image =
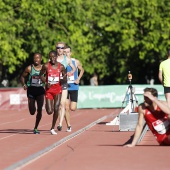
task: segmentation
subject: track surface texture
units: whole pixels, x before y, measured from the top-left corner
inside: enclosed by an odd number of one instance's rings
[[[44,110],[42,118],[39,126],[40,134],[38,135],[33,134],[33,130],[35,119],[35,115],[31,116],[27,110],[19,111],[14,110],[12,111],[0,111],[0,148],[1,152],[0,157],[0,169],[9,170],[17,169],[28,170],[72,170],[116,170],[148,170],[152,169],[156,170],[160,169],[169,170],[168,162],[165,158],[170,158],[169,153],[169,146],[159,146],[150,131],[148,131],[141,142],[135,148],[129,148],[123,147],[124,144],[129,142],[133,137],[134,131],[119,131],[118,125],[114,126],[105,125],[115,118],[120,113],[121,109],[80,109],[71,113],[72,132],[66,132],[66,125],[64,120],[63,125],[63,129],[56,135],[51,135],[50,130],[52,119],[52,115],[48,116]],[[56,125],[58,125],[58,121]]]

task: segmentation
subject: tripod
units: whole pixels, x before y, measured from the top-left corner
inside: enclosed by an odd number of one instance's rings
[[[135,91],[136,90],[132,87],[131,83],[131,79],[130,81],[129,79],[130,83],[127,90],[123,101],[122,102],[122,106],[123,108],[123,104],[126,102],[128,102],[127,106],[121,111],[121,113],[125,113],[126,112],[131,113],[135,111],[135,105],[134,101],[136,101],[136,105],[138,106],[138,102],[136,97],[134,93]],[[128,96],[128,101],[127,99]]]
[[[135,105],[134,101],[136,101],[136,105],[138,106],[138,102],[136,97],[134,93],[134,89],[131,84],[132,76],[131,72],[129,71],[128,75],[128,79],[130,83],[126,92],[124,99],[122,103],[122,108],[125,101],[126,103],[128,100],[128,103],[126,107],[110,122],[105,124],[108,125],[118,125],[120,124],[119,115],[123,113],[133,113],[135,109]],[[127,101],[127,97],[128,95],[128,99]]]

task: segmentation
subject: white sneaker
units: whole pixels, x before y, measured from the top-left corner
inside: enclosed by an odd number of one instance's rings
[[[71,132],[71,126],[69,126],[66,131],[69,132]]]
[[[56,135],[57,134],[54,129],[51,129],[50,131],[52,135]]]

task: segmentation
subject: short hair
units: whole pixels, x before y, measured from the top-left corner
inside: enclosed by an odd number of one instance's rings
[[[57,56],[57,52],[53,50],[49,52],[49,57],[51,53],[55,55],[56,56]]]
[[[64,49],[70,48],[71,51],[71,47],[67,45],[66,45]]]
[[[151,92],[151,93],[153,96],[158,97],[158,91],[154,88],[146,88],[145,87],[144,92]]]
[[[65,48],[65,43],[63,42],[58,42],[57,41],[56,46],[59,44],[63,44]]]
[[[42,58],[42,54],[38,52],[35,52],[33,56],[38,55]]]

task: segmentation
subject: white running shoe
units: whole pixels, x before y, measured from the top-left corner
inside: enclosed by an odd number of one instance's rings
[[[69,132],[71,132],[71,126],[69,126],[66,131]]]
[[[51,129],[50,131],[52,135],[56,135],[57,134],[54,129]]]

